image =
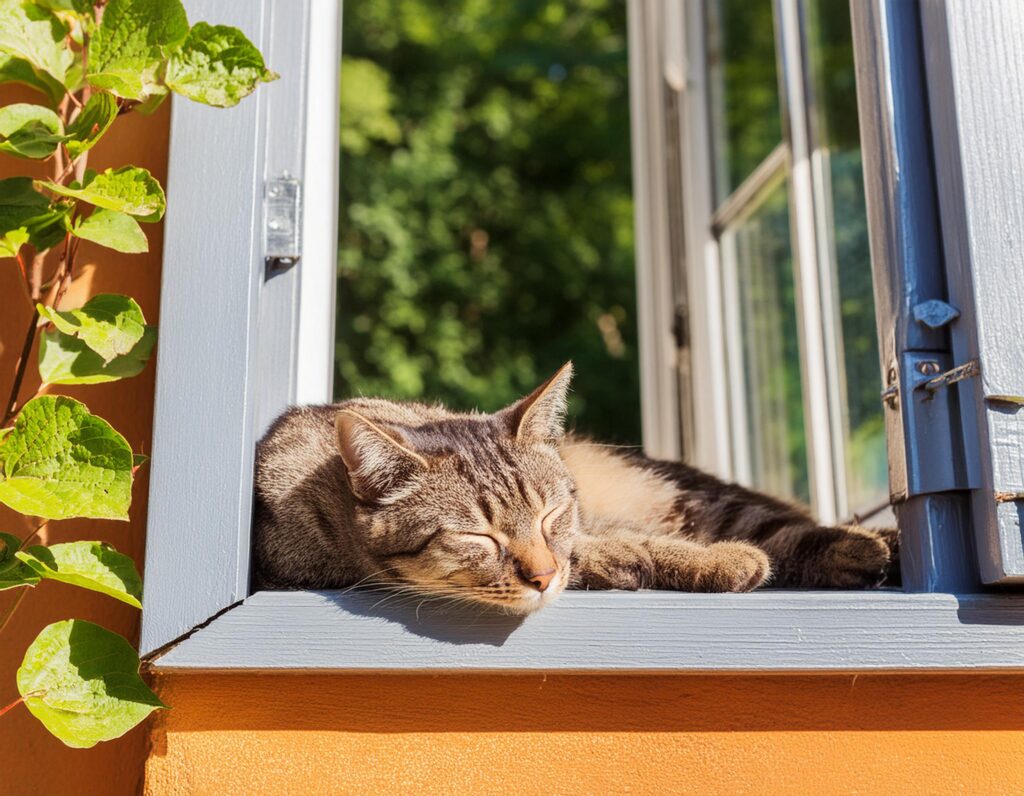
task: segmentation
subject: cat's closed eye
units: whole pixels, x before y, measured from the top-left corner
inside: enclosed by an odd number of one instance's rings
[[[565,514],[571,504],[566,502],[549,510],[541,519],[541,530],[544,536],[547,537],[556,521]]]
[[[504,548],[503,543],[492,534],[484,532],[465,532],[459,532],[458,536],[464,538],[468,541],[479,543],[493,548],[495,552],[501,553]]]

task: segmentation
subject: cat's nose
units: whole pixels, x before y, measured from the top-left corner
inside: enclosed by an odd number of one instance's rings
[[[556,572],[556,568],[552,568],[543,572],[529,574],[525,579],[540,591],[543,592],[548,588]]]

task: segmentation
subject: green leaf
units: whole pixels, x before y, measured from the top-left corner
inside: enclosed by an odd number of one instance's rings
[[[37,182],[37,185],[58,194],[80,200],[96,206],[129,214],[148,222],[159,221],[163,215],[166,203],[164,192],[159,183],[146,169],[130,166],[126,166],[116,169],[108,169],[100,174],[90,170],[85,173],[83,183],[73,183],[69,186],[64,186],[50,180]]]
[[[43,333],[41,338],[39,352],[39,369],[42,380],[49,384],[94,384],[114,381],[138,375],[145,367],[151,357],[157,337],[155,326],[146,326],[143,337],[128,354],[116,357],[107,363],[81,340],[56,330]]]
[[[101,92],[92,95],[82,110],[67,129],[66,147],[72,159],[76,159],[84,152],[92,148],[99,140],[115,120],[118,114],[117,100],[110,94]]]
[[[277,79],[278,75],[266,68],[262,55],[241,31],[233,27],[200,22],[193,26],[181,48],[172,55],[167,66],[166,84],[172,91],[204,104],[220,107],[230,107],[255,90],[259,83]]]
[[[12,534],[0,533],[0,590],[8,589],[23,586],[33,586],[39,582],[40,576],[31,568],[17,558],[16,554],[22,541]]]
[[[88,80],[92,85],[109,90],[117,96],[143,102],[155,94],[167,93],[162,83],[163,73],[169,54],[186,39],[189,29],[187,17],[180,0],[110,0],[105,9],[101,23],[91,42]]]
[[[97,207],[88,217],[78,219],[71,231],[77,237],[88,240],[124,253],[142,253],[148,251],[148,241],[138,222],[130,215]]]
[[[29,647],[17,675],[18,689],[29,711],[54,735],[71,748],[89,748],[100,742],[120,737],[145,719],[153,710],[166,707],[146,685],[139,674],[140,661],[136,652],[126,640],[117,634],[84,620],[73,619],[55,623],[45,627]]]
[[[65,92],[64,86],[45,73],[37,71],[25,60],[6,54],[0,54],[0,84],[7,83],[18,83],[28,86],[41,92],[49,99],[51,105],[55,106],[59,103]]]
[[[17,103],[0,108],[0,151],[14,156],[33,159],[41,159],[51,156],[63,139],[63,126],[57,114],[45,107],[23,103]]]
[[[37,69],[49,75],[60,84],[65,84],[68,70],[74,61],[74,54],[63,43],[66,30],[58,20],[44,10],[22,0],[0,0],[0,51],[24,60]]]
[[[17,558],[43,579],[55,580],[105,594],[141,609],[142,581],[131,558],[118,552],[111,545],[96,541],[80,541],[47,546],[34,546],[16,553]]]
[[[53,519],[85,517],[127,520],[131,497],[132,473],[132,451],[126,440],[104,420],[91,414],[84,404],[67,397],[43,395],[27,403],[18,415],[13,431],[0,444],[0,501],[19,513]]]
[[[144,116],[149,116],[156,112],[170,94],[166,93],[164,94],[157,94],[152,96],[147,100],[134,107],[134,112]]]
[[[0,257],[14,257],[23,244],[29,241],[40,251],[49,248],[64,236],[64,221],[71,209],[62,203],[53,203],[33,188],[32,180],[24,176],[0,180]]]
[[[39,6],[57,12],[72,12],[81,16],[92,15],[94,0],[33,0]]]
[[[29,241],[30,236],[27,230],[23,227],[10,230],[2,234],[0,238],[0,257],[16,257],[22,246]]]
[[[40,316],[51,322],[62,332],[79,338],[107,362],[119,356],[129,353],[144,335],[145,319],[139,306],[131,297],[115,294],[97,294],[80,308],[67,311],[57,311],[37,303]]]

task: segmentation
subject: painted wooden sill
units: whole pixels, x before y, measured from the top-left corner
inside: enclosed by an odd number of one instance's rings
[[[953,670],[1024,671],[1024,598],[1007,595],[908,594],[894,591],[862,592],[768,592],[745,594],[685,594],[669,592],[566,592],[547,608],[525,619],[469,610],[442,609],[378,593],[310,592],[258,592],[196,631],[153,661],[156,671],[257,670],[328,670],[340,672],[575,672],[633,673]]]

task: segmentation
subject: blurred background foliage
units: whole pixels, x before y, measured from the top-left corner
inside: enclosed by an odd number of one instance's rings
[[[578,369],[571,410],[576,428],[612,441],[636,443],[640,436],[625,4],[616,0],[371,0],[345,2],[341,103],[341,204],[335,390],[337,399],[360,394],[442,401],[454,408],[493,410],[525,394],[570,358]]]

